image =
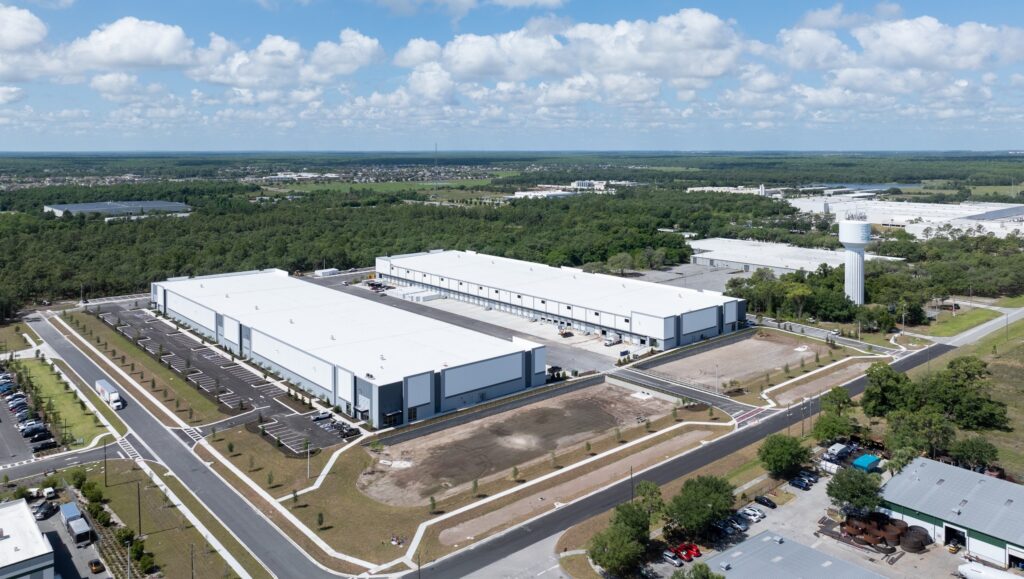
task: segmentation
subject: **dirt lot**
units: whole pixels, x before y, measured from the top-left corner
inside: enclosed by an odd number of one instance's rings
[[[888,361],[888,358],[880,358],[847,363],[831,372],[825,371],[818,377],[811,378],[768,394],[779,404],[783,406],[801,401],[805,397],[811,397],[829,390],[836,386],[863,374],[873,363],[881,361]]]
[[[742,384],[762,378],[767,373],[781,372],[787,363],[793,373],[799,372],[801,359],[808,368],[815,368],[815,353],[819,354],[824,364],[829,361],[829,348],[823,343],[786,334],[766,331],[761,331],[744,340],[656,366],[651,370],[710,385],[716,385],[716,376],[719,383],[735,380]]]
[[[639,415],[653,420],[671,412],[673,404],[657,398],[638,399],[631,390],[608,384],[601,384],[402,443],[388,448],[383,458],[392,462],[360,477],[360,489],[375,500],[394,505],[418,505],[428,496],[489,476],[506,476],[512,466],[525,464],[535,460],[546,460],[550,452],[559,451],[620,427],[635,426]]]

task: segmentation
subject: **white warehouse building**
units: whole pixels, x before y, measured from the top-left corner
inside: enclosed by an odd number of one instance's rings
[[[745,323],[745,301],[715,292],[688,289],[607,275],[588,273],[576,268],[558,267],[465,251],[434,250],[429,252],[376,258],[376,272],[381,279],[397,285],[422,287],[446,296],[513,314],[567,326],[581,332],[594,332],[609,337],[617,337],[627,342],[665,350],[734,331]]]
[[[761,269],[768,269],[777,275],[800,271],[815,272],[822,263],[834,269],[845,264],[845,252],[825,249],[804,248],[781,243],[722,238],[710,238],[687,241],[694,251],[690,259],[691,263],[712,267],[721,267],[751,272]],[[867,254],[865,260],[874,260],[903,261],[897,258]]]
[[[275,372],[318,397],[342,408],[345,413],[380,427],[397,426],[476,404],[545,383],[546,353],[544,346],[514,337],[511,342],[292,278],[284,271],[275,269],[190,278],[176,278],[151,285],[151,299],[158,311],[186,325],[234,353]]]

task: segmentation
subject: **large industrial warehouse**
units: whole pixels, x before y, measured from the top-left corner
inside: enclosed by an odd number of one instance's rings
[[[690,263],[706,266],[730,268],[750,272],[760,269],[768,269],[778,275],[800,271],[812,272],[818,269],[822,263],[834,268],[845,265],[845,252],[839,251],[796,247],[788,244],[721,238],[708,239],[687,241],[694,250]],[[903,259],[867,254],[865,260],[880,260],[901,261]]]
[[[341,407],[347,413],[378,427],[399,426],[545,383],[546,353],[543,346],[516,338],[506,341],[292,278],[284,271],[274,269],[191,278],[177,278],[151,284],[151,299],[158,311],[188,326],[235,353],[277,373],[315,395]]]
[[[587,273],[575,268],[558,267],[464,251],[435,250],[430,252],[376,258],[376,273],[383,280],[399,285],[421,287],[446,296],[517,315],[569,326],[580,332],[591,332],[662,350],[669,349],[733,331],[739,328],[745,320],[745,301],[719,293],[681,288],[607,275]]]

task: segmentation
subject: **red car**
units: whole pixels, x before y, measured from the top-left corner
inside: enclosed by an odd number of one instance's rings
[[[690,561],[696,557],[701,557],[702,553],[697,545],[693,543],[682,543],[673,550],[675,552],[686,561]]]

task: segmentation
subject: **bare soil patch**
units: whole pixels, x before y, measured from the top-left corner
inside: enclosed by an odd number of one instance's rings
[[[768,395],[782,406],[801,401],[805,397],[811,397],[827,391],[836,386],[864,374],[873,363],[889,360],[884,358],[876,360],[866,360],[855,362],[851,361],[830,372],[823,370],[820,376],[814,377],[770,393]]]
[[[799,372],[801,359],[807,369],[814,369],[816,353],[826,364],[829,360],[829,346],[823,343],[783,333],[759,331],[747,339],[652,367],[656,372],[713,386],[734,380],[741,384],[764,378],[766,373],[773,374],[783,371],[787,364],[794,374]]]
[[[372,472],[360,476],[359,489],[374,499],[391,505],[406,506],[420,505],[427,496],[447,494],[454,488],[493,476],[506,476],[513,466],[522,466],[537,460],[546,460],[551,452],[558,452],[618,428],[633,426],[647,418],[653,421],[672,412],[673,404],[655,397],[637,398],[631,390],[606,383],[545,400],[516,409],[388,447]]]

